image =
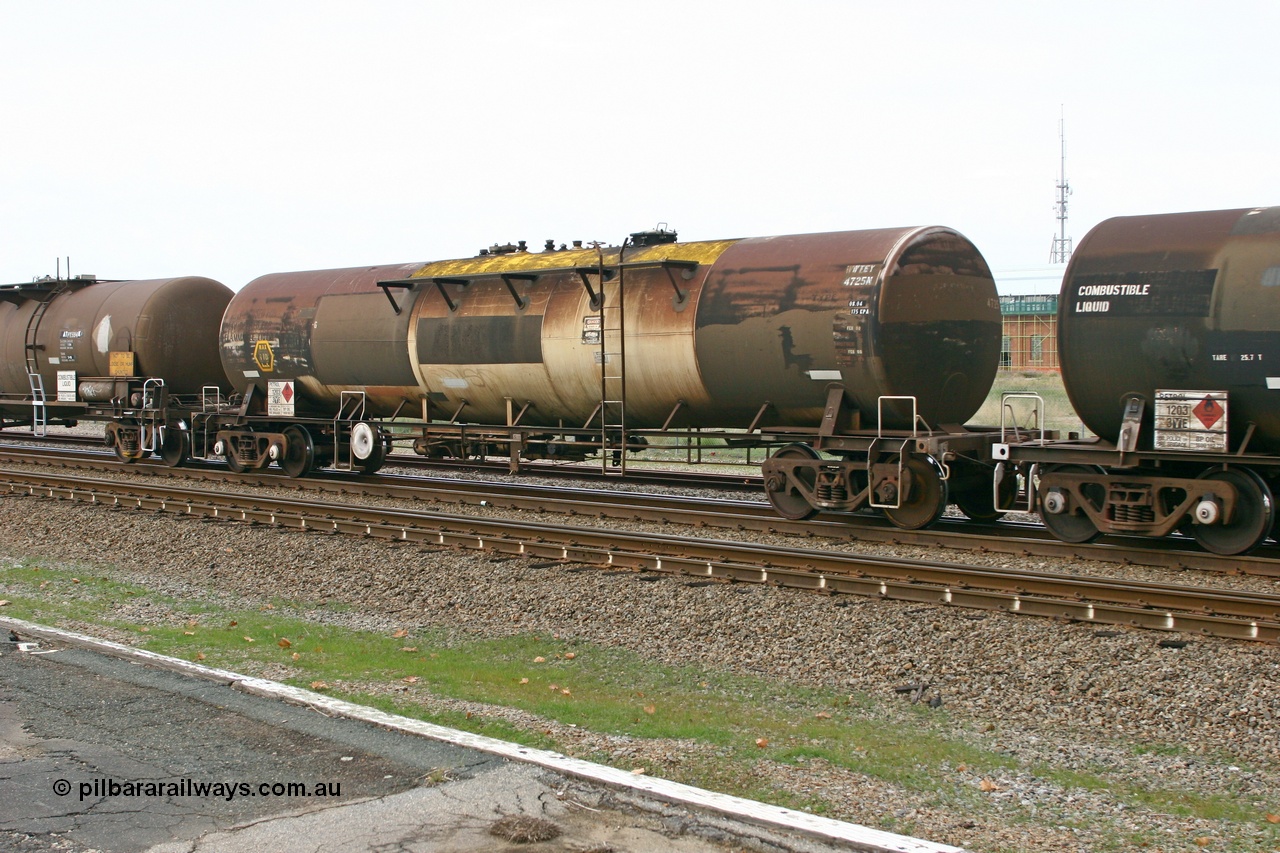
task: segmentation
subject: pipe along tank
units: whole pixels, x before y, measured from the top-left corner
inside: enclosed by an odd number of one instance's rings
[[[535,253],[505,246],[461,260],[265,275],[234,295],[221,328],[221,361],[236,389],[269,395],[271,382],[291,382],[298,413],[333,416],[343,391],[364,391],[370,416],[454,417],[476,423],[509,424],[513,405],[525,410],[522,425],[581,426],[594,416],[604,400],[625,400],[626,427],[693,426],[746,427],[765,403],[772,404],[771,424],[814,424],[821,420],[831,382],[845,385],[865,424],[875,424],[879,396],[914,395],[925,422],[961,424],[978,409],[994,379],[1001,339],[998,299],[988,265],[970,241],[947,227],[918,227],[680,243],[670,231],[639,232],[624,247],[555,249]],[[886,426],[911,427],[910,405],[887,405]]]

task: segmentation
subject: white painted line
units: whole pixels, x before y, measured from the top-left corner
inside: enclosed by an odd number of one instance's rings
[[[851,849],[873,853],[965,853],[963,848],[926,841],[706,790],[676,782],[635,774],[544,750],[526,747],[381,711],[292,686],[198,664],[82,634],[0,616],[0,624],[24,635],[54,640],[219,683],[250,694],[311,707],[321,711],[527,763],[614,787],[637,791],[664,801],[698,808],[776,828],[800,832],[822,840],[854,845]]]

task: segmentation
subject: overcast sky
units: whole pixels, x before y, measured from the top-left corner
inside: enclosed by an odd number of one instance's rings
[[[136,278],[198,273],[238,288],[264,272],[462,257],[494,242],[596,240],[611,242],[664,221],[690,240],[926,224],[953,226],[974,241],[998,272],[1045,266],[1054,236],[1060,109],[1065,115],[1067,176],[1072,187],[1068,233],[1078,241],[1097,222],[1114,215],[1280,204],[1279,4],[1272,2],[712,2],[268,2],[0,1],[0,283],[54,273],[56,258],[71,256],[72,272]],[[1033,282],[1022,290],[1056,291],[1051,282]]]

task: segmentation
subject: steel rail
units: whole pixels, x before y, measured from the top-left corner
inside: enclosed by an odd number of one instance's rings
[[[546,559],[559,563],[580,563],[942,605],[960,606],[1099,624],[1124,625],[1280,644],[1280,596],[962,565],[660,535],[425,512],[413,512],[220,491],[194,490],[167,484],[137,484],[67,476],[0,470],[0,480],[13,493],[264,524],[290,529],[340,533]]]
[[[679,471],[657,467],[632,467],[636,462],[629,463],[627,476],[602,475],[598,465],[533,461],[522,463],[520,473],[515,476],[576,479],[614,482],[618,480],[674,487],[715,489],[731,492],[763,492],[763,478],[757,473],[751,475],[750,470],[759,470],[744,465],[741,473]],[[446,460],[397,453],[387,458],[386,465],[429,471],[452,470],[504,474],[509,474],[509,462],[478,460]],[[10,431],[0,433],[0,449],[7,449],[7,442],[15,439],[35,445],[51,447],[102,446],[102,442],[88,436],[54,435],[37,436],[31,433]],[[115,460],[112,451],[93,451]]]
[[[1280,560],[1274,547],[1250,555],[1222,556],[1202,551],[1189,539],[1111,539],[1085,544],[1065,543],[1054,538],[1038,525],[1009,521],[987,524],[947,518],[927,530],[903,530],[876,516],[825,514],[803,521],[786,520],[765,503],[740,500],[698,498],[537,485],[380,474],[372,476],[320,474],[300,480],[286,479],[280,472],[234,475],[217,466],[173,469],[158,462],[142,462],[123,467],[112,454],[99,451],[42,450],[36,452],[41,457],[112,471],[146,471],[171,476],[192,476],[340,494],[379,495],[397,499],[479,505],[606,518],[643,520],[739,530],[994,553],[1103,561],[1124,564],[1280,578]],[[0,447],[0,460],[30,461],[32,447]]]

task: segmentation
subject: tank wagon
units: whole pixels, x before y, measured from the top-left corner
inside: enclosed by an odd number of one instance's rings
[[[655,436],[706,428],[725,430],[735,443],[782,448],[764,463],[768,497],[782,514],[800,518],[821,508],[848,511],[876,505],[902,526],[923,526],[939,516],[951,496],[974,515],[994,516],[989,445],[997,436],[960,427],[978,409],[994,379],[1000,348],[1000,316],[994,281],[980,253],[964,236],[944,227],[918,227],[683,243],[665,229],[635,233],[619,247],[497,245],[463,260],[263,275],[234,295],[220,329],[220,354],[226,374],[244,400],[236,416],[218,420],[214,448],[236,470],[278,463],[292,476],[303,476],[316,464],[375,471],[394,442],[428,455],[509,454],[513,465],[530,458],[581,458],[593,452],[616,464]]]
[[[155,452],[176,466],[186,459],[191,449],[190,421],[208,397],[219,398],[226,385],[217,347],[219,322],[232,294],[229,288],[215,281],[199,277],[120,281],[81,276],[74,278],[47,278],[29,283],[0,286],[0,426],[29,425],[39,434],[49,424],[72,424],[83,419],[107,422],[106,441],[123,461],[133,461]]]
[[[1062,440],[1033,431],[1007,435],[994,448],[998,483],[1016,473],[1032,485],[1031,496],[1047,528],[1060,539],[1083,543],[1104,532],[1162,536],[1182,528],[1209,550],[1226,555],[1247,552],[1271,533],[1275,519],[1273,492],[1280,474],[1280,342],[1280,207],[1114,218],[1097,225],[1079,244],[1064,275],[1057,318],[1063,381],[1075,409],[1096,440]]]

